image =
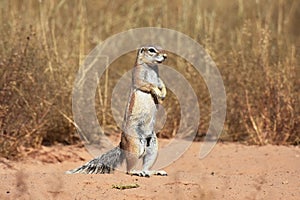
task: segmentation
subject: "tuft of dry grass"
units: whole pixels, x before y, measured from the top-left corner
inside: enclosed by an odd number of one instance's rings
[[[216,63],[223,77],[227,94],[227,116],[222,140],[241,141],[251,144],[291,144],[298,145],[300,141],[300,104],[299,60],[300,29],[298,25],[300,3],[296,0],[277,0],[251,1],[241,0],[219,1],[215,0],[183,1],[179,0],[171,1],[165,0],[158,4],[148,1],[106,1],[86,0],[68,1],[63,0],[47,1],[13,1],[5,0],[0,2],[0,77],[0,156],[11,158],[20,155],[22,147],[38,147],[42,144],[52,144],[56,142],[71,144],[78,140],[72,119],[71,98],[73,83],[77,70],[82,63],[85,55],[99,43],[113,34],[133,28],[152,26],[169,28],[185,33],[204,46]],[[135,52],[117,59],[101,79],[96,100],[99,121],[107,134],[119,133],[120,129],[114,121],[110,107],[112,90],[122,75],[133,67]],[[205,135],[210,118],[210,96],[202,78],[191,65],[179,57],[170,53],[168,64],[176,69],[190,82],[198,97],[201,116],[198,137]],[[160,137],[173,137],[180,123],[180,107],[175,95],[170,92],[163,106],[168,114],[166,124],[159,134]]]

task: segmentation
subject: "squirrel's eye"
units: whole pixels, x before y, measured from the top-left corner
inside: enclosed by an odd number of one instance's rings
[[[156,53],[156,50],[153,48],[149,48],[148,51],[152,53]]]

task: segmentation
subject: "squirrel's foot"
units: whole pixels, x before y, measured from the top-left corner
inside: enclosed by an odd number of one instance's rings
[[[168,175],[166,171],[162,170],[158,170],[160,171],[154,171],[154,175],[161,176],[167,176]]]
[[[151,174],[147,171],[137,170],[132,170],[126,173],[132,176],[148,177],[150,177]]]
[[[153,175],[162,176],[167,176],[167,173],[165,171],[161,170],[157,171],[143,170],[132,170],[126,173],[133,176],[148,177],[149,177]]]

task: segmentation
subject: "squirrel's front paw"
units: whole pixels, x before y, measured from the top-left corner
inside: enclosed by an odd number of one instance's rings
[[[162,87],[161,89],[160,87],[161,94],[159,98],[162,100],[164,100],[166,96],[167,93],[166,88],[167,87]]]
[[[158,88],[153,88],[152,93],[159,99],[164,100],[164,99],[166,96],[166,88],[160,88],[162,89]]]

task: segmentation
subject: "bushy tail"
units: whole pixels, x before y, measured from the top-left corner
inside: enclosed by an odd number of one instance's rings
[[[124,157],[122,151],[119,146],[114,148],[106,153],[92,160],[80,167],[72,170],[66,171],[66,174],[73,174],[77,173],[90,174],[100,174],[109,173],[115,169],[117,165],[122,164]]]

